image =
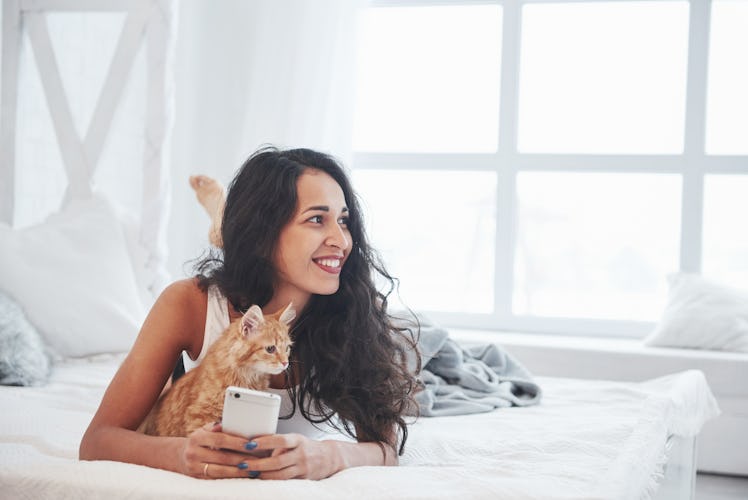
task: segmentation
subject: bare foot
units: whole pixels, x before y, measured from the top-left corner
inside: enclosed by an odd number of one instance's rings
[[[222,248],[221,229],[221,223],[226,198],[224,186],[214,179],[210,177],[202,175],[196,175],[189,178],[189,182],[196,194],[198,201],[205,209],[211,219],[211,226],[209,230],[209,240],[212,245]]]

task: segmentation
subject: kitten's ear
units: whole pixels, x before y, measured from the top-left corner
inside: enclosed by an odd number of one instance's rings
[[[285,309],[284,309],[279,318],[279,321],[287,325],[289,325],[292,320],[296,317],[296,312],[291,301]]]
[[[243,335],[247,336],[255,332],[259,326],[264,320],[261,308],[256,305],[252,305],[243,316],[242,321],[242,328],[241,330]]]

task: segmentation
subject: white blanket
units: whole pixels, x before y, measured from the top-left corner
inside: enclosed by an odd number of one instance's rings
[[[322,481],[200,480],[173,473],[130,464],[103,461],[83,462],[76,460],[79,442],[121,357],[69,361],[56,367],[49,385],[41,388],[0,387],[0,498],[58,499],[63,498],[268,498],[274,500],[308,498],[509,498],[513,499],[650,498],[655,491],[667,456],[666,439],[669,435],[694,436],[706,420],[718,414],[717,405],[700,371],[689,371],[638,384],[547,378],[537,379],[544,390],[544,400],[538,407],[504,408],[481,414],[420,419],[410,427],[411,435],[399,467],[360,467],[346,470]]]

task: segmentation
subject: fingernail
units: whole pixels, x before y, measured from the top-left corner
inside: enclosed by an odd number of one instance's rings
[[[252,441],[245,444],[245,449],[248,450],[252,450],[256,448],[258,446],[256,442]]]
[[[259,477],[260,475],[260,471],[249,471],[248,473],[248,477],[253,479]]]
[[[237,465],[237,467],[242,470],[243,470],[248,468],[248,464],[244,462],[242,462]]]

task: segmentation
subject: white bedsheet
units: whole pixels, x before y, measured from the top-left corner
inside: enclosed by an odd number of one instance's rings
[[[668,435],[694,436],[719,410],[701,371],[688,371],[638,384],[549,378],[537,379],[544,391],[544,401],[537,407],[500,409],[490,413],[454,417],[422,418],[411,426],[411,434],[400,467],[364,467],[349,469],[323,481],[267,481],[246,479],[206,481],[136,465],[104,461],[82,462],[77,460],[78,443],[121,357],[107,357],[96,360],[76,360],[57,365],[49,385],[42,388],[0,387],[0,498],[87,498],[295,498],[505,498],[509,499],[650,498],[655,491],[667,456],[665,442]]]

